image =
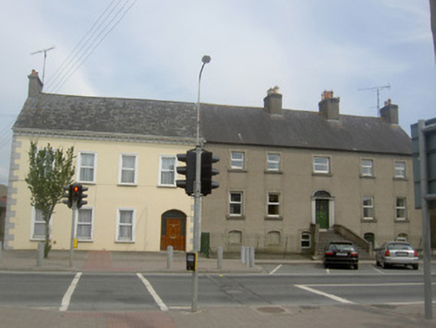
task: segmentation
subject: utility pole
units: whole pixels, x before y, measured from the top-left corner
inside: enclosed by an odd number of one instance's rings
[[[377,94],[377,117],[381,116],[380,115],[380,91],[384,89],[390,89],[391,87],[391,86],[388,82],[388,85],[383,86],[379,86],[366,88],[358,89],[360,91],[373,91],[375,90]]]

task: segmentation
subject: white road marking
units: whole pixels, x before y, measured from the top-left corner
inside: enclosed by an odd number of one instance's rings
[[[137,273],[137,275],[142,282],[143,282],[146,287],[148,291],[152,296],[159,307],[161,311],[168,311],[168,308],[156,292],[150,283],[141,273]]]
[[[381,274],[386,275],[386,273],[375,267],[371,265],[372,268],[377,272]]]
[[[325,293],[321,291],[316,290],[305,285],[294,285],[299,288],[310,292],[316,294],[332,299],[341,303],[352,304],[354,304],[354,302],[352,302],[343,298],[336,296],[331,294]]]
[[[68,308],[70,303],[71,297],[75,289],[82,274],[82,272],[78,272],[75,276],[69,287],[62,300],[61,306],[59,309],[59,311],[63,312],[67,311]]]
[[[328,269],[325,269],[327,274],[330,275],[330,269],[326,268]]]
[[[284,264],[281,264],[279,265],[273,270],[268,274],[271,275],[272,275],[276,273],[283,265]]]

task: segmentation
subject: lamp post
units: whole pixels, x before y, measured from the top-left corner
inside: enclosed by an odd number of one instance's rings
[[[200,90],[202,73],[205,65],[211,61],[211,57],[206,55],[202,59],[202,64],[199,75],[198,82],[198,93],[196,105],[197,113],[197,123],[196,146],[196,170],[194,188],[194,230],[193,251],[198,255],[200,250],[201,230],[201,164],[202,144],[200,140]],[[198,274],[197,270],[193,270],[192,295],[192,301],[191,308],[192,312],[197,312],[198,296]]]

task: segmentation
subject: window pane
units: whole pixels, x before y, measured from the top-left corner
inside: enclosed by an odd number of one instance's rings
[[[268,170],[277,171],[280,169],[280,156],[277,154],[268,154],[268,159],[267,168]]]
[[[127,168],[134,169],[135,167],[135,156],[129,156],[123,155],[122,160],[122,164],[123,168]]]
[[[405,163],[403,162],[395,162],[395,177],[404,178],[405,176]]]
[[[135,181],[135,172],[131,170],[123,170],[122,173],[121,182],[124,183],[134,183]]]
[[[163,185],[174,185],[175,183],[175,158],[173,157],[161,157],[160,179],[160,184]]]
[[[244,165],[244,153],[242,152],[232,152],[231,155],[231,166],[232,168],[243,169]]]
[[[324,173],[329,173],[329,158],[327,157],[314,157],[314,170],[315,172]]]
[[[132,224],[132,211],[120,211],[120,223]]]

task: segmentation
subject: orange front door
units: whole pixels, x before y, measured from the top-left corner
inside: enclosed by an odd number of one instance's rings
[[[164,218],[162,224],[161,246],[161,250],[166,250],[168,246],[173,246],[173,250],[180,250],[185,251],[185,230],[182,224],[185,224],[185,220],[180,219]]]

